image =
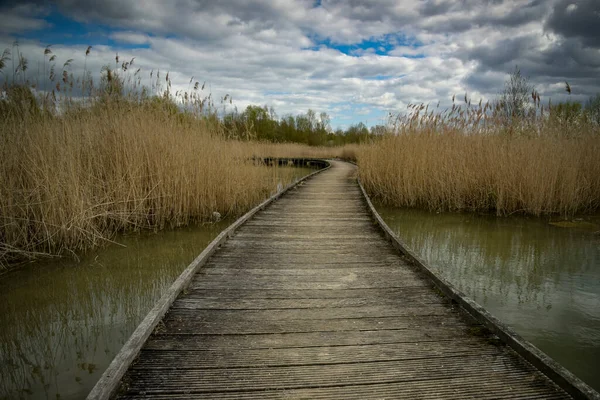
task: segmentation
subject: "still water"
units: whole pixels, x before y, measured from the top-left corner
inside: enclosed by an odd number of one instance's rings
[[[499,217],[460,213],[433,213],[412,209],[397,209],[378,206],[377,209],[390,228],[401,238],[437,272],[448,281],[591,386],[600,391],[600,234],[600,217],[590,217],[574,222],[552,224],[546,219],[523,217]]]
[[[0,398],[79,399],[84,398],[127,339],[153,305],[183,270],[230,221],[224,221],[217,224],[118,238],[118,242],[127,247],[113,246],[89,253],[78,262],[67,260],[34,264],[0,277]]]
[[[152,233],[146,233],[116,237],[116,244],[82,255],[79,261],[63,259],[34,263],[0,276],[0,399],[82,399],[86,396],[128,338],[155,303],[193,259],[233,220],[224,220],[217,223]],[[276,172],[283,182],[292,181],[315,170],[308,168],[280,168]]]

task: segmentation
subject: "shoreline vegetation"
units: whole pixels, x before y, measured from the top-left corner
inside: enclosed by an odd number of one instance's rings
[[[600,209],[600,125],[582,114],[570,119],[538,108],[513,121],[509,121],[501,108],[492,112],[481,123],[482,115],[488,111],[480,106],[471,108],[466,103],[463,107],[454,106],[448,113],[428,112],[424,106],[413,106],[412,111],[402,122],[391,128],[392,132],[370,146],[362,147],[358,154],[359,173],[365,188],[374,199],[387,206],[424,208],[430,211],[463,211],[493,213],[497,215],[520,213],[538,216],[555,214],[565,218],[580,214],[594,213]]]
[[[411,105],[408,113],[392,117],[385,126],[368,127],[360,123],[345,130],[331,131],[328,114],[309,111],[305,114],[278,118],[273,109],[250,105],[243,113],[226,111],[226,104],[233,102],[228,94],[218,102],[202,92],[204,85],[191,79],[188,90],[172,93],[170,75],[151,70],[151,86],[144,86],[134,60],[123,61],[117,56],[113,67],[106,65],[96,82],[84,65],[82,77],[74,77],[69,59],[60,66],[49,46],[44,54],[43,76],[33,82],[27,79],[27,61],[15,45],[0,58],[0,72],[13,57],[17,66],[12,74],[2,74],[3,84],[0,96],[0,254],[0,270],[40,256],[73,256],[110,241],[116,233],[146,229],[154,230],[212,221],[214,211],[226,217],[242,214],[274,191],[279,183],[286,185],[293,179],[281,168],[272,168],[250,161],[255,157],[291,157],[340,158],[357,161],[362,182],[372,197],[385,205],[416,207],[438,210],[490,212],[502,215],[514,213],[571,215],[597,212],[600,207],[600,133],[598,117],[572,104],[543,108],[535,91],[531,93],[533,106],[522,110],[511,109],[509,102],[472,106],[466,95],[464,104],[453,103],[452,110],[429,109],[426,105]]]
[[[10,80],[5,78],[0,95],[0,113],[3,122],[0,126],[0,271],[21,262],[45,256],[76,256],[86,250],[110,242],[118,232],[161,229],[214,221],[215,212],[224,217],[239,216],[294,179],[294,174],[288,169],[263,165],[254,158],[289,156],[335,157],[338,150],[291,143],[279,144],[258,142],[237,137],[226,126],[210,96],[202,96],[197,81],[192,92],[172,94],[169,74],[152,73],[157,80],[150,89],[140,86],[136,73],[130,73],[134,60],[120,64],[117,56],[114,68],[104,66],[100,82],[95,84],[89,73],[77,79],[69,71],[69,59],[58,72],[52,53],[48,48],[48,80],[32,83],[26,80],[23,56],[17,53],[19,68]],[[5,52],[0,66],[6,66],[9,52]],[[167,88],[161,93],[162,81]]]

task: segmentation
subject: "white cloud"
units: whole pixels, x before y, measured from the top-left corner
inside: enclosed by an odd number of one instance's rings
[[[148,35],[136,32],[129,31],[127,32],[122,31],[120,32],[115,32],[109,36],[114,40],[119,41],[125,43],[141,45],[150,43],[150,38]]]

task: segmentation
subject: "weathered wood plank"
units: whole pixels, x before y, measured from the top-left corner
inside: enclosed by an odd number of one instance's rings
[[[443,399],[452,400],[459,399],[486,400],[509,399],[564,399],[564,392],[548,391],[543,382],[531,382],[531,376],[527,374],[512,377],[510,386],[506,384],[506,380],[499,377],[483,378],[479,376],[466,376],[455,378],[436,380],[413,381],[408,384],[404,382],[388,382],[380,384],[350,385],[343,385],[332,387],[317,387],[302,389],[268,390],[202,393],[202,399],[238,400],[257,399],[313,399],[317,400],[328,399],[340,400],[389,399]],[[185,391],[181,393],[130,393],[119,396],[119,399],[136,399],[181,400],[198,399],[198,394]]]
[[[185,317],[190,316],[200,321],[213,321],[217,320],[226,321],[230,320],[239,322],[246,321],[250,322],[255,321],[282,321],[291,320],[295,321],[306,320],[328,320],[376,317],[381,318],[444,315],[447,311],[447,305],[442,303],[432,303],[425,306],[406,306],[401,308],[392,306],[380,306],[340,307],[328,309],[315,308],[311,309],[279,309],[257,310],[213,309],[205,309],[200,306],[198,299],[186,299],[177,300],[171,308],[171,315],[177,315],[177,317]]]
[[[330,252],[326,254],[315,252],[308,254],[304,254],[300,252],[287,254],[283,252],[264,253],[255,258],[256,261],[269,262],[297,263],[302,264],[333,263],[346,263],[350,262],[361,263],[366,263],[372,261],[372,258],[364,254],[349,251],[338,254],[334,252]],[[251,257],[245,256],[243,252],[237,253],[222,253],[217,256],[214,256],[214,260],[239,260],[244,261]],[[379,256],[378,261],[383,262],[395,262],[399,259],[392,254]]]
[[[177,369],[200,368],[205,369],[228,368],[269,367],[315,365],[324,365],[425,359],[472,356],[502,356],[502,351],[479,341],[473,340],[469,342],[461,341],[423,342],[323,347],[263,349],[216,349],[212,351],[197,351],[187,350],[183,351],[147,350],[142,351],[133,369],[166,369],[170,370]],[[448,360],[439,360],[443,362]]]
[[[263,268],[254,266],[245,266],[242,264],[237,268],[231,266],[225,267],[218,264],[213,264],[204,268],[201,275],[236,275],[243,274],[248,277],[262,277],[275,275],[290,277],[303,276],[323,280],[324,278],[333,279],[342,279],[349,275],[353,275],[358,279],[375,279],[381,276],[401,278],[413,277],[408,271],[390,266],[383,267],[379,266],[373,266],[369,268],[348,268],[344,269],[338,268],[328,268],[324,267],[318,268]]]
[[[233,250],[215,257],[215,259],[228,258],[245,257],[250,258],[249,256],[256,253],[255,261],[263,257],[274,255],[281,260],[292,255],[298,255],[304,258],[316,257],[321,256],[325,257],[330,256],[349,256],[360,257],[366,260],[372,260],[376,256],[378,260],[387,261],[399,260],[391,249],[383,249],[370,247],[360,248],[357,246],[346,246],[313,248],[299,245],[291,244],[277,248],[271,248],[267,246],[261,247],[248,247],[238,246],[234,244],[223,246],[223,248]]]
[[[373,268],[398,268],[398,263],[372,262],[348,263],[341,264],[340,262],[318,263],[308,265],[303,263],[295,263],[289,262],[283,263],[276,260],[251,260],[237,259],[223,260],[223,259],[218,262],[209,262],[205,265],[210,268],[218,268],[247,269],[257,268],[275,270],[282,269],[282,270],[298,268],[302,268],[302,270],[338,269],[355,268],[362,268],[366,270]],[[402,267],[407,268],[403,264]]]
[[[409,386],[405,382],[395,383],[356,385],[348,385],[332,387],[321,387],[302,389],[268,390],[202,393],[202,399],[238,400],[255,399],[316,399],[350,400],[379,399],[443,399],[454,400],[458,398],[462,399],[483,400],[512,399],[528,400],[537,399],[551,400],[564,398],[564,394],[560,392],[549,393],[544,389],[544,383],[538,383],[532,384],[528,375],[512,380],[512,385],[506,385],[506,381],[499,379],[482,382],[482,378],[477,376],[447,379],[436,381],[419,381],[411,382]],[[148,394],[142,392],[122,395],[118,399],[131,399],[182,400],[197,399],[199,394],[191,393],[156,393]]]
[[[439,380],[470,376],[477,376],[483,379],[504,378],[507,383],[527,375],[531,384],[535,383],[537,373],[506,353],[501,355],[484,353],[480,355],[473,355],[441,358],[344,364],[324,365],[292,366],[243,368],[203,369],[189,365],[188,368],[174,370],[160,369],[130,370],[130,391],[137,392],[141,391],[161,393],[178,392],[208,393],[218,391],[292,389],[364,384],[410,382],[426,380]]]
[[[362,331],[399,330],[420,328],[427,331],[450,326],[466,329],[467,324],[457,321],[457,315],[450,313],[441,316],[437,315],[412,316],[389,318],[373,318],[305,320],[291,320],[279,321],[267,320],[259,323],[255,320],[243,320],[211,321],[189,318],[189,313],[184,313],[179,310],[173,310],[163,318],[163,328],[160,333],[185,334],[196,334],[200,333],[211,334],[233,334],[248,335],[278,333],[327,332]]]
[[[241,298],[229,299],[217,297],[208,298],[205,293],[192,292],[187,294],[185,298],[178,299],[173,304],[174,308],[220,309],[227,310],[262,310],[285,309],[303,309],[353,307],[378,306],[397,306],[401,299],[359,298],[329,299],[247,299]],[[425,307],[430,304],[444,304],[446,301],[431,293],[427,293],[419,297],[413,295],[410,299],[410,304],[413,306]]]
[[[337,290],[323,289],[286,290],[272,289],[258,289],[254,288],[246,289],[236,289],[228,288],[220,289],[216,288],[188,289],[186,296],[202,296],[205,298],[217,298],[225,300],[230,299],[370,299],[383,302],[387,300],[396,300],[401,303],[412,298],[418,297],[426,293],[433,293],[430,285],[420,282],[418,286],[394,288],[339,289]],[[440,297],[436,293],[435,297]]]
[[[369,282],[357,281],[351,276],[344,280],[334,281],[330,280],[318,281],[298,277],[291,280],[284,277],[280,279],[269,279],[271,280],[244,278],[244,282],[237,279],[232,279],[230,283],[222,279],[210,279],[211,275],[204,275],[202,280],[198,275],[190,286],[192,290],[212,288],[219,289],[263,289],[296,290],[311,289],[316,290],[361,289],[378,288],[387,289],[392,288],[413,287],[426,284],[416,278],[398,280],[392,282],[383,278]]]
[[[287,333],[277,333],[246,335],[240,334],[172,334],[156,333],[148,341],[144,349],[153,350],[209,351],[218,351],[222,349],[279,349],[363,345],[403,343],[420,343],[448,341],[473,342],[480,343],[480,338],[469,334],[471,327],[459,326],[439,326],[424,333],[423,326],[398,330],[335,331],[321,332]]]

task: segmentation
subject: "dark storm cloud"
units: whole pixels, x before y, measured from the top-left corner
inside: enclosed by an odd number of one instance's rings
[[[467,53],[466,58],[470,60],[477,60],[483,69],[505,69],[506,65],[513,65],[527,55],[528,52],[536,48],[537,42],[532,36],[521,36],[519,37],[503,39],[497,42],[492,46],[483,46],[477,47]]]
[[[86,0],[82,1],[78,0],[59,0],[57,3],[60,9],[67,14],[78,18],[87,22],[110,21],[135,20],[140,16],[145,14],[147,10],[133,2],[129,1],[113,0],[92,1]]]
[[[347,18],[352,20],[368,22],[374,22],[386,19],[393,14],[391,11],[395,5],[395,1],[385,0],[377,2],[356,0],[325,0],[321,3],[323,8],[341,17]]]
[[[556,77],[591,78],[598,77],[600,70],[600,52],[596,51],[590,51],[589,48],[582,46],[581,42],[575,39],[569,39],[563,41],[559,44],[541,53],[541,59],[537,66],[536,70],[542,75]]]
[[[518,2],[503,3],[503,12],[488,13],[485,7],[477,8],[469,7],[471,17],[465,17],[466,13],[453,13],[442,24],[438,24],[435,31],[440,33],[446,31],[459,32],[467,36],[472,35],[469,29],[477,27],[481,31],[486,31],[496,39],[480,37],[481,44],[461,47],[453,54],[466,62],[476,62],[477,66],[463,81],[465,86],[488,94],[498,82],[492,79],[512,72],[517,65],[524,74],[530,76],[531,81],[541,87],[568,81],[577,87],[578,93],[591,95],[600,91],[600,86],[596,78],[600,75],[600,2],[587,0],[579,1],[572,0],[544,1],[537,0],[522,4]],[[471,27],[465,29],[467,22],[471,22]]]
[[[497,18],[484,18],[483,23],[489,23],[509,27],[517,27],[533,21],[541,21],[547,13],[549,8],[547,0],[534,0],[522,6],[515,7],[515,8],[505,15]]]
[[[499,93],[503,90],[505,77],[504,75],[499,73],[495,73],[491,71],[483,71],[479,70],[467,76],[464,81],[465,85],[470,88],[477,88],[478,91],[482,93],[488,93],[495,94]]]
[[[600,92],[600,88],[597,77],[600,73],[600,51],[591,51],[577,39],[563,40],[542,51],[535,51],[535,37],[523,37],[515,40],[504,40],[497,48],[479,48],[469,55],[479,60],[479,65],[464,81],[465,85],[480,91],[490,93],[494,91],[501,92],[502,88],[502,83],[499,78],[503,79],[517,67],[538,89],[554,85],[563,88],[565,80],[569,82],[574,96],[591,96]],[[550,89],[545,94],[546,98],[551,97],[564,100],[562,89]],[[496,52],[500,47],[505,50]]]
[[[567,38],[571,38],[575,37],[581,39],[586,46],[600,47],[600,1],[596,0],[560,0],[554,5],[552,13],[546,23],[546,28]]]
[[[468,1],[462,2],[439,2],[427,1],[420,9],[420,14],[423,18],[420,22],[420,26],[431,32],[448,34],[465,32],[471,29],[485,26],[501,28],[507,27],[516,28],[533,21],[542,21],[550,11],[550,2],[542,0],[535,0],[527,2],[507,3],[500,0],[490,0],[475,2]],[[494,14],[490,15],[490,7],[503,6],[507,9],[500,15]]]
[[[448,1],[436,2],[437,1],[428,0],[423,3],[419,9],[420,14],[425,17],[443,14],[450,10],[452,6],[452,2]]]

